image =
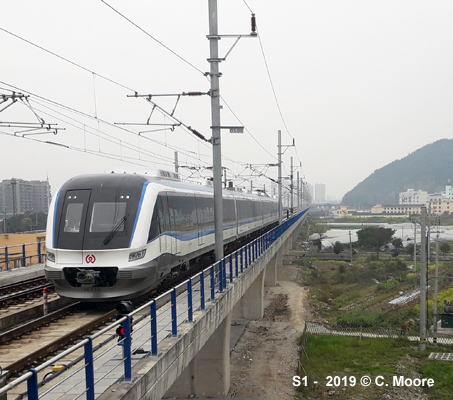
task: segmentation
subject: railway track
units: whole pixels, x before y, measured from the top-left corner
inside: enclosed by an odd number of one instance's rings
[[[44,288],[47,288],[48,293],[54,292],[54,285],[45,278],[41,277],[39,278],[35,278],[8,285],[2,286],[0,289],[0,310],[10,306],[22,303],[28,300],[42,296]]]
[[[77,303],[50,314],[26,323],[0,334],[0,365],[3,370],[8,370],[11,377],[15,377],[35,364],[56,353],[62,349],[82,338],[101,326],[114,319],[117,313],[116,309],[104,310],[86,310],[87,306]]]
[[[55,354],[80,339],[90,334],[95,330],[105,325],[116,317],[117,313],[114,303],[107,304],[99,303],[76,303],[48,315],[23,324],[8,331],[0,334],[0,368],[10,371],[10,378],[15,377],[36,364]],[[157,288],[134,300],[134,308],[138,307],[172,288],[211,265],[213,261],[210,257],[205,257],[195,266],[179,274],[176,278],[166,281]],[[12,360],[7,358],[8,350],[20,347],[20,352]],[[105,310],[94,310],[99,307]],[[237,249],[231,248],[230,252]],[[52,330],[52,325],[57,328]]]

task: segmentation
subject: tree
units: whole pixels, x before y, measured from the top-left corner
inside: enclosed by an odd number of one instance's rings
[[[445,255],[449,253],[450,251],[450,244],[445,242],[444,242],[440,244],[439,248],[442,254]]]
[[[377,258],[379,258],[379,251],[381,247],[392,240],[392,237],[396,230],[390,228],[376,227],[367,227],[357,232],[359,246],[367,247],[372,248],[376,251]]]
[[[26,231],[37,230],[45,230],[46,228],[47,215],[43,212],[35,213],[29,212],[25,212],[24,214],[13,216],[7,219],[7,232],[12,233],[17,233]],[[0,230],[3,231],[3,223],[0,224]]]
[[[401,238],[395,238],[392,240],[392,244],[395,248],[400,249],[403,247],[403,242]]]
[[[22,232],[27,231],[31,231],[32,229],[32,222],[31,218],[27,217],[24,217],[20,222],[19,227],[20,225],[20,229]]]
[[[412,255],[414,254],[414,245],[415,244],[411,243],[407,245],[405,249],[406,253]]]
[[[343,252],[344,247],[342,243],[338,241],[336,241],[333,248],[334,253],[338,255],[339,254],[340,254],[342,250]]]

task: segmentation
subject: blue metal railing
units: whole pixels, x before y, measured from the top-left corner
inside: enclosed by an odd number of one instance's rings
[[[0,247],[0,271],[4,270],[8,270],[19,267],[24,267],[36,263],[41,264],[46,256],[45,242],[41,241],[36,242]]]
[[[84,381],[83,387],[77,398],[83,397],[84,392],[87,400],[95,400],[95,394],[94,387],[108,374],[104,372],[96,381],[96,374],[95,363],[101,363],[104,368],[105,364],[103,357],[110,361],[120,359],[108,372],[111,373],[121,367],[121,376],[129,383],[132,379],[132,371],[133,363],[138,361],[132,357],[132,336],[136,345],[150,346],[151,356],[159,356],[159,342],[170,336],[178,337],[178,327],[185,323],[193,323],[194,306],[197,310],[204,311],[207,293],[211,301],[215,301],[216,295],[220,296],[230,282],[243,274],[244,270],[251,268],[253,262],[263,255],[279,237],[303,216],[307,209],[248,244],[175,287],[125,316],[93,335],[86,338],[74,346],[36,368],[32,369],[24,375],[0,389],[0,395],[26,381],[28,399],[46,399],[45,395],[51,392],[53,387],[46,392],[39,395],[39,388],[44,384],[38,382],[38,373],[50,366],[54,365],[63,358],[83,347],[84,351],[84,365],[59,383],[64,382],[78,374],[84,374],[78,379],[72,379],[77,382],[76,386]],[[122,323],[124,330],[124,338],[115,345],[105,349],[102,353],[95,355],[96,351],[105,346],[104,342],[94,348],[93,342],[102,336],[115,330]],[[149,319],[149,326],[145,324],[138,326],[145,319]],[[132,330],[133,318],[137,316],[137,320]],[[116,335],[111,335],[107,341],[114,339]],[[137,343],[144,337],[144,343]],[[60,388],[59,393],[64,397]],[[165,304],[158,307],[161,302]],[[74,386],[69,389],[74,391]],[[178,315],[178,303],[180,310]],[[161,326],[157,326],[160,320]]]

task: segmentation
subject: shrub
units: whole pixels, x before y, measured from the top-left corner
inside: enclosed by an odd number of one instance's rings
[[[361,312],[346,313],[337,317],[337,324],[342,326],[355,327],[370,327],[375,326],[376,320],[379,314],[377,312],[363,311]]]
[[[398,285],[398,280],[397,282],[394,278],[390,279],[385,282],[379,283],[377,286],[377,291],[389,289],[397,285]]]

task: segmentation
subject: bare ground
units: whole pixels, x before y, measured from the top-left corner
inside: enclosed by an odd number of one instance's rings
[[[231,355],[231,382],[229,396],[239,398],[258,398],[264,400],[270,400],[293,399],[295,394],[291,379],[296,373],[298,362],[298,340],[304,329],[305,318],[309,315],[305,289],[298,284],[298,272],[297,267],[285,264],[278,269],[278,286],[266,288],[265,301],[265,314],[262,320],[251,321],[247,329]]]
[[[231,380],[229,397],[268,400],[275,400],[296,399],[296,392],[292,384],[292,377],[297,374],[299,349],[298,341],[303,331],[306,320],[313,320],[310,310],[310,306],[307,297],[308,289],[302,287],[298,278],[298,267],[291,264],[292,256],[287,256],[278,271],[278,283],[276,287],[266,288],[265,301],[265,313],[264,318],[260,320],[250,321],[248,327],[232,353],[230,361],[231,371]],[[337,392],[335,397],[363,400],[372,398],[382,400],[425,400],[429,397],[419,388],[397,387],[383,391],[377,390],[372,392],[370,389],[342,395]],[[421,377],[417,372],[416,361],[408,357],[400,360],[397,366],[397,373],[409,377]],[[323,398],[322,394],[314,397]]]

